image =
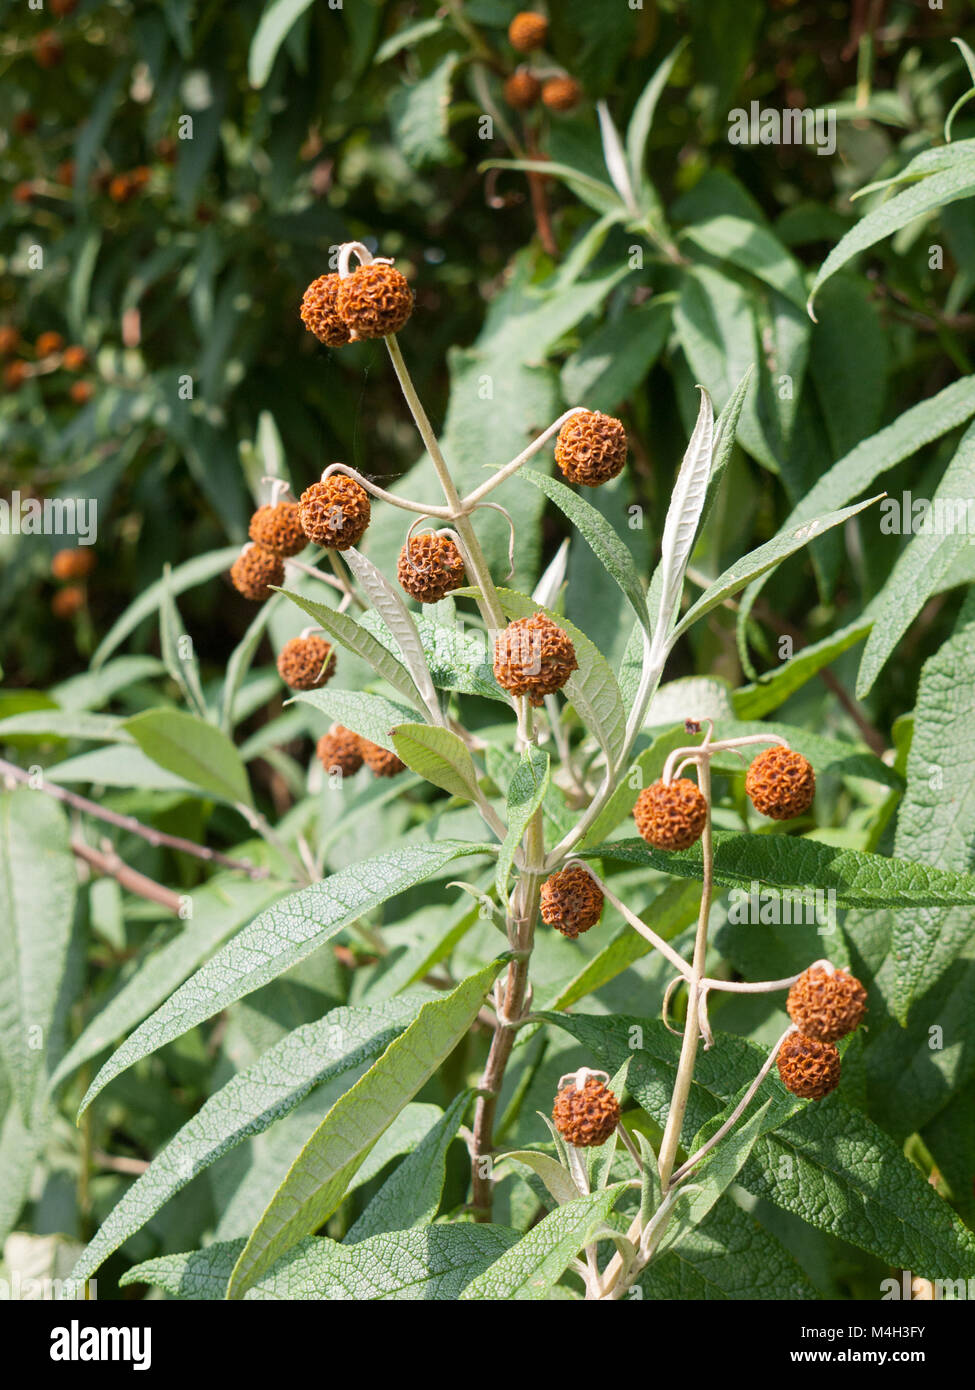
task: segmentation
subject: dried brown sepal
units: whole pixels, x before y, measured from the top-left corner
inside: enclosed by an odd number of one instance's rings
[[[457,545],[450,537],[425,533],[408,541],[401,550],[397,565],[397,578],[404,591],[420,603],[435,603],[463,584],[465,576],[464,560]]]
[[[564,869],[545,880],[540,889],[540,911],[543,921],[567,937],[572,939],[589,930],[599,921],[603,907],[603,893],[591,876],[581,865],[571,864]]]
[[[842,968],[831,972],[820,966],[813,966],[806,970],[792,986],[789,992],[786,1005],[789,1015],[802,1034],[819,1041],[831,1043],[855,1030],[864,1019],[867,1003],[867,992],[861,982]]]
[[[705,827],[707,816],[707,803],[699,788],[689,778],[678,778],[667,784],[657,781],[641,793],[634,808],[634,815],[638,831],[642,838],[656,848],[668,851],[686,850],[699,839]]]
[[[307,543],[307,538],[301,524],[299,504],[284,501],[271,505],[263,505],[253,514],[249,526],[249,535],[252,540],[264,548],[284,557],[291,557],[299,553]]]
[[[386,749],[363,738],[360,738],[360,747],[363,760],[376,777],[393,777],[404,771],[407,766],[395,754]]]
[[[319,277],[308,286],[303,295],[300,311],[300,317],[307,330],[326,346],[335,347],[347,344],[350,340],[350,331],[338,311],[337,300],[340,278],[337,274],[331,273]]]
[[[325,480],[313,484],[302,493],[300,500],[300,524],[307,538],[329,549],[344,550],[356,545],[366,530],[371,516],[371,508],[368,494],[356,481],[342,474],[334,474]]]
[[[589,1075],[580,1089],[571,1083],[559,1091],[554,1104],[552,1116],[554,1124],[560,1135],[569,1143],[577,1147],[593,1147],[602,1145],[610,1138],[620,1120],[620,1108],[618,1100],[605,1084],[595,1077]]]
[[[841,1074],[841,1059],[838,1051],[832,1043],[820,1041],[800,1034],[792,1034],[785,1042],[778,1053],[777,1064],[782,1082],[790,1092],[804,1099],[821,1099],[835,1089],[839,1083]]]
[[[555,460],[564,476],[571,482],[588,486],[598,486],[618,476],[627,461],[627,441],[624,427],[618,419],[599,412],[584,411],[572,416],[561,428],[555,445]]]
[[[335,673],[336,661],[332,646],[318,635],[290,639],[280,651],[277,661],[277,668],[282,680],[292,689],[303,691],[322,688]]]
[[[406,278],[391,265],[377,261],[359,267],[350,275],[340,281],[336,298],[338,312],[352,336],[359,339],[372,339],[384,337],[397,332],[405,325],[413,310],[413,296]]]
[[[284,581],[284,562],[279,556],[256,545],[251,545],[241,553],[231,568],[230,576],[235,588],[245,597],[256,602],[264,601],[271,596],[271,586],[279,587]]]
[[[342,776],[353,776],[363,765],[362,741],[358,735],[343,726],[335,724],[319,740],[316,747],[316,755],[327,773],[340,772]]]
[[[756,810],[775,820],[786,820],[802,815],[811,807],[815,794],[815,775],[809,762],[800,754],[781,746],[775,746],[760,753],[749,766],[745,781],[745,790]]]
[[[545,696],[561,689],[578,666],[574,646],[566,633],[544,614],[536,613],[530,617],[511,622],[496,638],[493,671],[497,682],[513,696],[527,696],[533,706],[541,705]]]

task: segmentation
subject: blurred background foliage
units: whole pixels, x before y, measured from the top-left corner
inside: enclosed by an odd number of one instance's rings
[[[701,380],[721,405],[750,361],[760,372],[727,486],[696,563],[710,573],[772,533],[813,482],[862,438],[970,370],[975,244],[969,198],[911,224],[823,287],[815,326],[803,312],[803,272],[814,270],[863,209],[848,196],[868,181],[890,177],[940,137],[947,111],[971,82],[952,39],[972,7],[720,0],[598,4],[575,0],[554,7],[546,64],[577,79],[583,98],[570,113],[507,106],[503,82],[520,60],[505,37],[515,0],[469,0],[440,6],[391,0],[105,3],[50,0],[41,12],[7,0],[3,15],[0,175],[7,190],[0,232],[0,323],[7,331],[0,423],[0,487],[27,495],[98,499],[97,569],[66,598],[49,571],[59,538],[2,537],[3,668],[8,698],[80,671],[112,621],[164,568],[242,541],[263,473],[281,468],[299,490],[336,458],[377,476],[400,476],[416,461],[416,440],[377,343],[328,352],[301,329],[296,305],[339,241],[358,237],[398,260],[418,294],[407,349],[421,392],[461,474],[504,460],[567,405],[581,402],[622,415],[631,434],[634,468],[601,503],[648,567]],[[862,610],[893,567],[897,545],[846,547],[835,537],[786,568],[747,629],[759,664],[775,664],[782,631],[811,640]],[[648,78],[667,59],[636,196],[640,216],[613,218],[597,108],[599,98],[624,132]],[[837,151],[729,143],[728,109],[759,105],[836,109]],[[183,600],[206,677],[220,671],[253,614],[223,579],[211,579]],[[528,585],[563,533],[536,491],[520,485],[518,582]],[[592,582],[570,615],[621,654],[612,630],[620,596],[580,546],[573,572],[589,565]],[[681,660],[738,682],[742,676],[731,616],[720,613]],[[886,487],[931,493],[953,437],[916,454],[888,475]],[[917,660],[889,667],[873,715],[882,727],[911,704]],[[912,656],[930,652],[949,628],[956,600],[939,596],[911,636]],[[762,229],[764,269],[727,243],[723,218]],[[528,155],[576,172],[568,182],[485,165]],[[395,516],[370,534],[375,558],[387,560],[401,541]],[[158,652],[156,624],[143,620],[129,640],[131,652]],[[500,560],[505,524],[495,515],[486,536]],[[955,141],[975,132],[968,107],[955,122]]]

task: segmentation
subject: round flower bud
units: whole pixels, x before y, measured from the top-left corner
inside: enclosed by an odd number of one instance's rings
[[[336,302],[340,279],[337,274],[332,273],[321,276],[310,284],[303,295],[300,312],[301,319],[307,329],[324,344],[330,347],[342,346],[350,341],[349,329],[339,315]]]
[[[498,684],[514,696],[527,696],[532,706],[540,706],[545,696],[562,688],[571,674],[578,668],[574,647],[568,635],[544,614],[539,612],[528,618],[513,621],[496,637],[493,671]]]
[[[804,1099],[821,1099],[834,1090],[839,1083],[841,1074],[841,1059],[838,1051],[832,1043],[820,1041],[800,1034],[795,1034],[788,1037],[778,1053],[777,1064],[782,1082],[790,1092]]]
[[[94,551],[89,547],[59,549],[52,557],[51,566],[52,577],[60,581],[84,579],[91,573],[97,563]]]
[[[576,80],[568,76],[561,76],[548,79],[543,86],[541,96],[543,104],[552,111],[561,113],[570,111],[577,106],[582,96],[582,89]]]
[[[339,771],[343,777],[352,776],[363,766],[362,741],[359,736],[343,726],[336,724],[318,740],[316,754],[328,774]]]
[[[545,880],[540,890],[540,912],[544,922],[569,938],[575,938],[592,928],[599,920],[603,906],[603,893],[582,865],[571,864],[564,869]]]
[[[366,265],[361,265],[349,276],[340,280],[336,300],[338,312],[352,336],[358,339],[372,339],[384,337],[397,332],[405,325],[413,310],[413,296],[405,277],[392,266],[383,262],[376,261]]]
[[[83,587],[79,585],[69,585],[59,590],[52,595],[50,606],[52,614],[56,619],[67,620],[73,617],[83,608],[85,601],[85,592]]]
[[[64,351],[62,364],[66,370],[73,371],[81,370],[87,362],[87,353],[81,345],[70,345]]]
[[[86,404],[92,397],[94,393],[94,384],[89,380],[79,380],[72,383],[69,389],[69,396],[73,403],[80,405]]]
[[[509,77],[504,85],[504,98],[511,107],[518,110],[526,110],[536,105],[541,93],[541,82],[528,68],[522,67]]]
[[[404,771],[406,766],[395,754],[386,749],[363,738],[359,740],[362,759],[375,776],[388,778],[395,776]]]
[[[688,778],[678,778],[665,785],[660,779],[641,792],[634,809],[634,815],[638,831],[643,839],[656,848],[669,851],[686,850],[700,838],[707,820],[707,802],[697,785]]]
[[[595,1076],[588,1076],[581,1089],[571,1082],[558,1092],[553,1109],[553,1122],[560,1135],[569,1143],[577,1147],[593,1147],[602,1145],[611,1137],[620,1119],[620,1108],[618,1100],[609,1088]]]
[[[543,47],[547,39],[549,25],[548,20],[544,15],[533,12],[520,12],[514,16],[508,27],[508,37],[512,46],[519,52],[526,52]]]
[[[235,588],[245,597],[258,603],[271,597],[271,586],[280,586],[284,579],[284,563],[279,556],[255,544],[244,549],[231,568],[230,576]]]
[[[4,369],[4,384],[8,389],[15,390],[28,379],[30,372],[27,362],[19,359],[8,363]]]
[[[435,603],[464,582],[465,574],[464,561],[456,544],[450,537],[424,533],[408,541],[401,550],[397,565],[397,578],[404,591],[420,603]]]
[[[781,746],[774,746],[760,753],[749,766],[745,781],[745,790],[756,810],[775,820],[791,819],[805,813],[811,807],[815,793],[815,775],[809,762],[800,754]]]
[[[302,691],[320,688],[334,675],[336,663],[331,644],[315,635],[290,639],[278,655],[277,668],[282,680],[293,689]]]
[[[51,331],[40,334],[35,344],[35,352],[38,357],[45,357],[60,352],[64,344],[62,336],[56,332]]]
[[[831,1043],[855,1030],[861,1024],[866,1012],[867,992],[861,982],[843,969],[831,972],[821,966],[812,966],[803,973],[790,989],[786,1005],[789,1015],[804,1036],[826,1043]]]
[[[570,417],[560,429],[555,448],[555,461],[565,477],[571,482],[591,486],[597,486],[614,478],[623,470],[627,456],[627,442],[624,427],[619,420],[599,412],[584,411]]]
[[[265,549],[284,557],[291,557],[299,553],[307,543],[307,538],[301,525],[299,503],[279,502],[274,505],[263,505],[253,514],[249,526],[249,537]]]
[[[307,538],[328,549],[345,550],[357,544],[369,524],[371,511],[368,494],[356,481],[342,474],[333,474],[323,481],[313,484],[302,493],[300,500],[300,524]]]

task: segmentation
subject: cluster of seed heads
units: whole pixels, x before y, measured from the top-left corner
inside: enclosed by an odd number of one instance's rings
[[[321,276],[309,285],[303,296],[300,312],[304,326],[328,347],[339,347],[356,340],[382,338],[396,333],[405,325],[413,310],[413,296],[405,276],[386,261],[375,261],[359,267],[346,277],[331,273]]]
[[[364,764],[378,777],[389,778],[397,775],[405,770],[405,764],[393,753],[377,744],[373,743],[341,725],[335,724],[319,739],[316,749],[316,755],[328,774],[339,772],[343,777],[354,775]]]
[[[805,971],[791,987],[787,1001],[787,1010],[798,1031],[788,1037],[779,1051],[777,1062],[780,1078],[788,1090],[801,1098],[821,1099],[837,1087],[841,1077],[841,1058],[835,1042],[858,1028],[866,1013],[867,993],[861,982],[845,970],[817,964]]]
[[[504,83],[504,98],[513,109],[525,111],[535,106],[539,100],[551,111],[562,113],[575,109],[583,95],[579,82],[566,73],[541,77],[527,64],[520,64]],[[515,15],[508,28],[508,40],[517,54],[528,55],[544,48],[548,40],[549,22],[544,15],[530,11],[523,11]]]

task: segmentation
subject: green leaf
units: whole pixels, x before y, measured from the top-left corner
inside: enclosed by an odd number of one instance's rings
[[[56,1069],[49,1086],[52,1091],[81,1064],[101,1052],[133,1028],[166,998],[228,937],[283,893],[282,887],[268,880],[251,881],[229,872],[215,877],[185,896],[190,913],[185,927],[144,959],[82,1031]]]
[[[226,666],[220,702],[220,727],[229,735],[234,731],[234,708],[237,694],[248,671],[270,621],[281,605],[281,595],[275,595],[264,603],[231,654]]]
[[[185,700],[191,711],[201,718],[207,719],[207,709],[200,681],[199,666],[191,639],[187,656],[181,653],[179,645],[189,639],[177,606],[169,586],[171,568],[168,564],[164,569],[163,583],[164,589],[160,609],[160,644],[162,656],[169,674],[181,690]]]
[[[495,680],[491,661],[488,657],[484,635],[479,632],[468,633],[460,626],[437,621],[420,613],[412,615],[422,644],[424,655],[436,688],[478,695],[508,704],[508,697]],[[362,615],[361,624],[384,646],[392,651],[395,640],[378,614],[373,610]]]
[[[294,693],[293,700],[311,706],[326,715],[330,721],[336,722],[391,752],[396,752],[391,731],[398,725],[415,718],[415,710],[380,696],[360,691],[323,689]]]
[[[441,164],[450,160],[454,152],[447,137],[453,76],[460,56],[452,51],[446,55],[432,72],[412,85],[399,84],[393,88],[389,101],[390,114],[396,143],[404,158],[416,169],[432,163]]]
[[[964,436],[931,501],[930,531],[914,535],[898,559],[880,594],[870,606],[875,621],[863,654],[857,679],[856,697],[863,700],[910,626],[963,549],[972,543],[969,527],[969,515],[975,493],[975,427],[970,427]],[[944,512],[944,529],[938,519],[939,506]],[[901,527],[914,519],[900,515]]]
[[[357,1244],[374,1235],[430,1225],[440,1204],[445,1178],[447,1150],[455,1139],[472,1094],[468,1089],[459,1094],[421,1142],[395,1169],[344,1237],[345,1245]]]
[[[415,723],[403,723],[392,729],[391,736],[395,753],[416,773],[455,796],[470,800],[477,796],[478,774],[469,751],[459,736],[446,728],[432,727]]]
[[[826,280],[856,255],[925,214],[975,193],[975,156],[958,150],[951,165],[900,192],[865,215],[840,241],[832,250],[816,275],[808,301],[809,313],[818,290]]]
[[[798,526],[785,529],[771,540],[740,559],[711,584],[679,622],[673,632],[672,641],[676,641],[692,624],[732,595],[828,530],[843,523],[879,499],[875,497],[843,509],[823,514]]]
[[[39,791],[22,788],[0,795],[0,1055],[23,1119],[30,1125],[36,1095],[49,1060],[51,1039],[73,925],[77,879],[65,813],[57,803]]]
[[[150,1220],[177,1191],[245,1139],[268,1129],[275,1121],[294,1110],[312,1089],[375,1059],[407,1027],[419,1010],[420,1000],[400,998],[371,1007],[333,1009],[321,1019],[293,1030],[215,1093],[155,1157],[147,1169],[125,1193],[86,1248],[72,1276],[80,1282],[90,1278],[107,1257]]]
[[[408,671],[396,657],[348,614],[337,611],[289,590],[280,590],[284,595],[310,616],[331,636],[347,649],[363,659],[384,679],[413,705],[419,704],[418,691]]]
[[[146,588],[115,622],[96,650],[91,660],[92,671],[104,664],[107,658],[143,620],[159,608],[165,591],[164,582],[160,580]],[[239,547],[230,547],[196,557],[173,569],[169,576],[169,591],[175,596],[228,570],[239,555]]]
[[[579,1190],[565,1167],[554,1158],[544,1153],[532,1150],[515,1150],[502,1154],[497,1161],[499,1167],[501,1163],[512,1162],[526,1166],[540,1178],[548,1192],[560,1206],[575,1201],[580,1195]]]
[[[872,619],[862,617],[819,641],[803,648],[774,671],[735,691],[733,697],[735,713],[741,720],[758,719],[781,705],[815,675],[866,636],[870,631]]]
[[[459,1223],[377,1235],[350,1247],[322,1238],[309,1238],[299,1243],[244,1295],[247,1300],[269,1299],[295,1301],[456,1300],[464,1286],[520,1238],[517,1232],[489,1224]],[[182,1299],[220,1300],[245,1241],[217,1243],[192,1254],[167,1255],[140,1264],[122,1276],[120,1284],[151,1283]]]
[[[485,172],[493,168],[537,173],[561,179],[571,191],[596,211],[602,213],[620,213],[624,208],[618,195],[609,183],[592,177],[558,161],[543,161],[535,159],[484,160],[479,166],[479,172]]]
[[[894,852],[942,870],[971,870],[975,864],[972,848],[975,831],[975,731],[972,726],[972,691],[975,686],[975,593],[969,593],[951,637],[922,668],[915,711],[914,734],[907,762],[907,788],[898,816]],[[903,1023],[914,1000],[927,989],[974,932],[971,910],[955,911],[902,912],[893,917],[891,944],[897,967],[894,985],[895,1009]]]
[[[302,1149],[243,1249],[227,1286],[227,1298],[239,1298],[297,1242],[319,1228],[340,1203],[350,1177],[398,1113],[434,1073],[464,1035],[483,1004],[484,996],[505,962],[500,958],[465,980],[447,995],[425,1004],[415,1020],[347,1093],[338,1099]]]
[[[699,388],[701,395],[698,416],[675,483],[667,513],[661,545],[659,607],[654,635],[654,646],[657,651],[665,650],[679,605],[687,566],[693,549],[711,475],[713,455],[713,415],[710,398],[706,390]]]
[[[445,22],[442,17],[436,16],[409,24],[394,33],[380,45],[375,54],[374,62],[377,66],[387,61],[405,48],[413,46],[428,37],[440,32],[444,27]]]
[[[149,758],[167,771],[231,803],[252,806],[253,802],[245,768],[235,746],[223,731],[187,712],[160,708],[143,712],[126,721],[123,726]]]
[[[248,59],[248,76],[251,87],[262,88],[268,80],[277,55],[289,32],[311,4],[313,0],[268,0],[252,38]]]
[[[518,766],[511,778],[507,794],[507,831],[498,856],[495,881],[499,900],[502,904],[507,902],[508,880],[514,854],[531,819],[543,802],[550,780],[550,755],[535,744],[530,744],[521,754]]]
[[[717,831],[715,835],[714,875],[716,883],[727,887],[757,885],[759,890],[786,891],[799,895],[797,901],[814,904],[816,892],[834,891],[838,907],[894,907],[899,908],[965,906],[975,903],[975,874],[942,871],[914,861],[839,848],[810,839],[781,834],[739,834]],[[585,851],[585,857],[618,859],[682,877],[700,879],[703,873],[700,846],[675,854],[653,849],[640,839],[610,841]]]
[[[553,501],[573,524],[619,586],[640,622],[650,632],[650,621],[643,588],[631,553],[599,511],[582,497],[551,476],[537,471],[529,471],[521,474],[522,479],[537,487]]]
[[[123,727],[123,721],[120,717],[81,711],[53,709],[26,712],[12,715],[0,721],[0,741],[18,743],[21,736],[49,736],[53,738],[131,744],[133,740]]]
[[[638,389],[665,346],[671,323],[672,305],[664,300],[656,299],[647,304],[627,308],[619,317],[609,319],[594,332],[586,336],[580,348],[566,360],[561,373],[562,390],[568,404],[584,404],[590,409],[611,412]],[[532,473],[521,473],[522,477],[532,478]]]
[[[647,144],[657,105],[677,61],[686,47],[688,39],[681,40],[659,65],[647,83],[633,108],[626,134],[626,153],[632,179],[637,186],[646,186],[646,177],[644,165]]]
[[[400,594],[373,563],[353,547],[344,553],[347,562],[399,648],[401,655],[425,707],[434,720],[442,722],[436,694],[415,623]]]
[[[600,1229],[626,1188],[626,1184],[622,1183],[565,1204],[552,1211],[521,1240],[467,1286],[461,1295],[461,1301],[480,1300],[504,1301],[545,1299],[554,1285],[558,1282],[569,1263]]]
[[[436,843],[410,843],[361,862],[280,901],[259,916],[178,989],[130,1037],[99,1071],[81,1104],[82,1113],[106,1084],[130,1065],[291,968],[368,911],[427,878],[457,858],[484,852],[483,846],[444,839]]]
[[[731,215],[722,214],[690,225],[681,233],[682,239],[688,240],[719,260],[726,260],[760,279],[801,308],[805,307],[806,294],[800,267],[774,234],[758,223]]]
[[[92,750],[46,768],[45,773],[53,783],[91,783],[103,786],[156,790],[181,791],[189,796],[201,797],[208,795],[194,785],[166,770],[147,756],[137,747],[126,743]]]

